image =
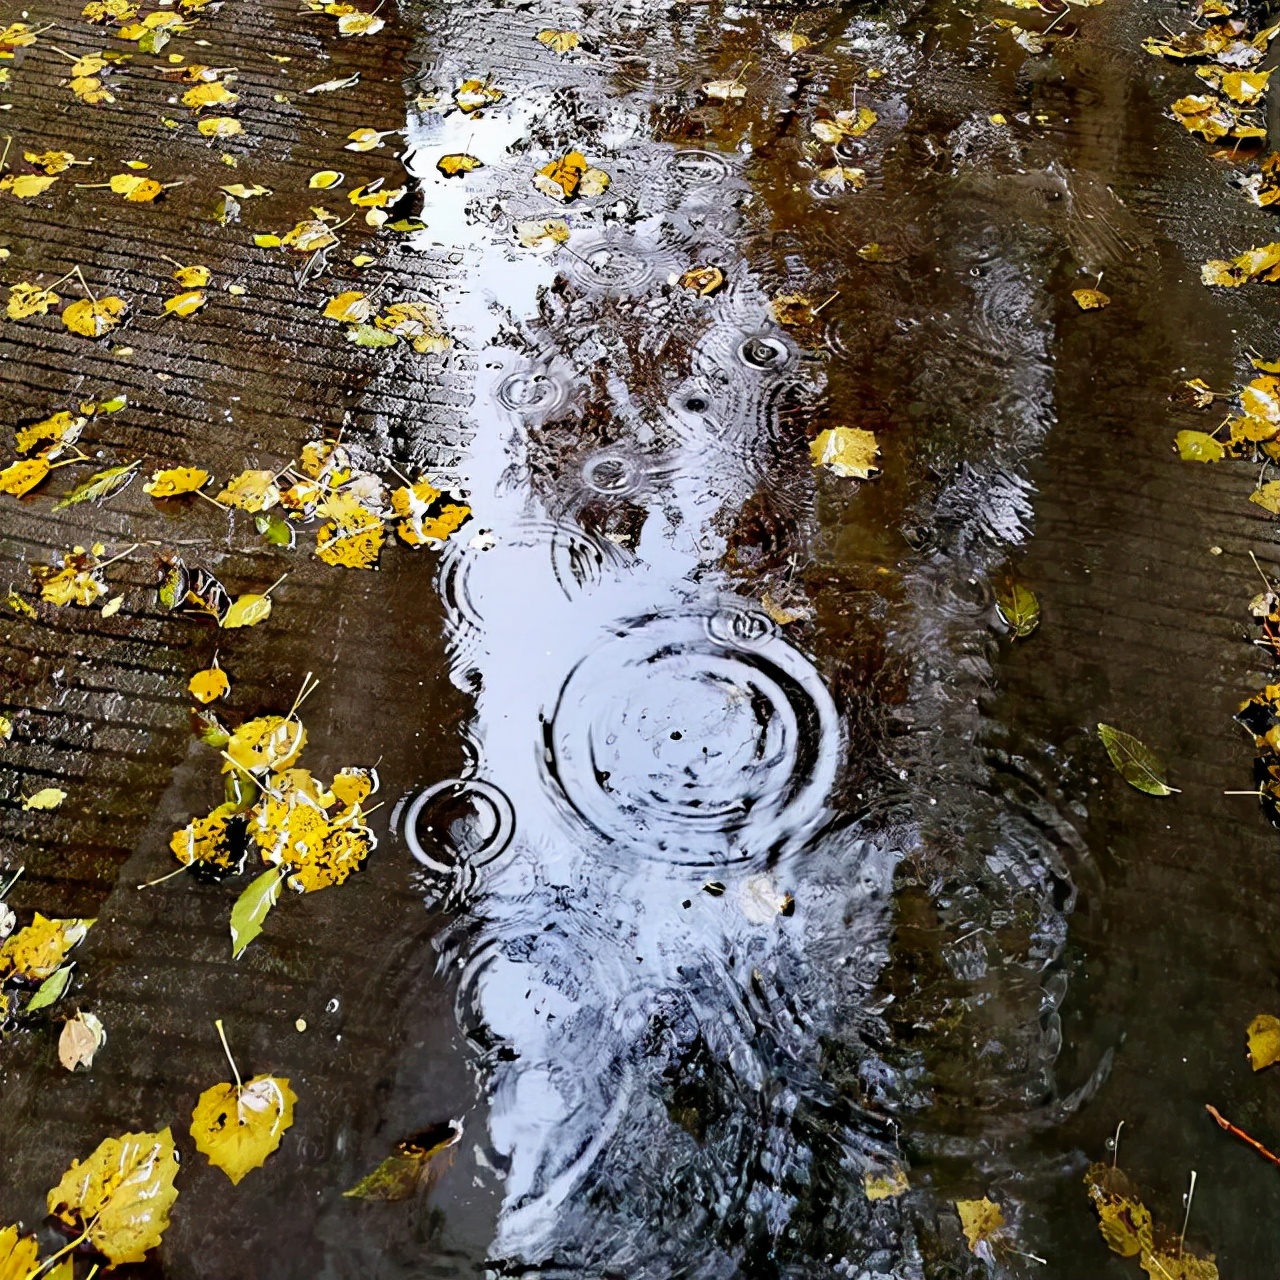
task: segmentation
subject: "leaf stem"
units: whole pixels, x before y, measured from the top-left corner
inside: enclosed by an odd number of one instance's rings
[[[1179,1237],[1178,1256],[1182,1258],[1186,1232],[1189,1220],[1197,1177],[1196,1171],[1192,1170],[1190,1174],[1190,1186],[1185,1198],[1185,1208],[1184,1219]]]
[[[19,868],[0,892],[0,900],[2,900],[14,886],[25,870],[25,866]]]
[[[147,882],[141,883],[136,886],[137,890],[142,890],[164,882],[175,877],[188,869],[188,865],[184,864],[173,871],[153,880]]]
[[[229,1048],[221,1019],[216,1019],[215,1023],[224,1051],[232,1069],[236,1082],[237,1094],[243,1090],[243,1083],[237,1066]]]

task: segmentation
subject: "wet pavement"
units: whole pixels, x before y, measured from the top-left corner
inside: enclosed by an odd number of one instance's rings
[[[376,574],[319,564],[307,533],[287,552],[205,502],[163,511],[134,485],[100,509],[5,499],[5,582],[69,542],[156,542],[117,567],[127,600],[113,620],[72,608],[4,622],[3,871],[28,868],[7,899],[19,913],[97,915],[63,1006],[96,1010],[110,1037],[88,1075],[56,1063],[57,1017],[12,1030],[0,1047],[0,1220],[38,1228],[46,1189],[108,1134],[172,1123],[181,1148],[195,1096],[226,1073],[211,1020],[221,1016],[250,1068],[289,1076],[299,1097],[296,1123],[267,1165],[236,1188],[187,1146],[171,1228],[153,1259],[122,1274],[229,1277],[516,1275],[666,1277],[1138,1276],[1102,1242],[1081,1178],[1123,1119],[1121,1159],[1160,1221],[1178,1223],[1189,1171],[1199,1174],[1188,1241],[1246,1280],[1280,1266],[1275,1172],[1207,1119],[1207,1101],[1274,1148],[1280,1096],[1245,1060],[1243,1028],[1259,1010],[1280,1012],[1273,832],[1248,796],[1253,748],[1230,716],[1268,671],[1246,613],[1273,540],[1247,465],[1190,466],[1171,450],[1176,431],[1203,425],[1173,398],[1182,378],[1236,386],[1252,352],[1277,355],[1273,296],[1263,284],[1227,293],[1202,287],[1198,263],[1273,239],[1272,218],[1231,187],[1233,167],[1162,114],[1195,77],[1140,50],[1142,37],[1188,20],[1176,5],[1106,3],[1065,13],[1046,53],[1030,54],[996,18],[1042,30],[1054,16],[1007,8],[614,4],[407,7],[374,36],[334,43],[326,16],[224,7],[204,22],[218,61],[241,67],[245,136],[235,173],[128,95],[93,142],[114,161],[139,153],[188,185],[134,211],[87,190],[3,210],[6,283],[73,266],[140,299],[127,357],[38,323],[4,327],[6,421],[44,416],[70,397],[127,388],[131,403],[91,439],[110,459],[281,468],[305,440],[341,433],[358,464],[465,490],[474,518],[442,548],[386,547]],[[185,684],[219,650],[237,714],[285,713],[308,670],[322,681],[303,709],[317,773],[379,762],[378,850],[348,884],[281,905],[242,959],[231,961],[225,919],[239,886],[180,879],[137,890],[173,867],[169,835],[221,797],[209,752],[189,736]],[[251,239],[307,216],[307,175],[327,165],[397,182],[399,153],[426,230],[393,235],[361,226],[304,276]],[[318,312],[337,291],[369,285],[352,252],[369,251],[378,288],[430,302],[455,341],[442,355],[358,348]],[[237,590],[261,590],[288,569],[266,623],[234,633],[163,613],[154,592],[156,552],[179,543]],[[464,1137],[430,1191],[391,1205],[342,1197],[397,1141],[452,1118]],[[63,70],[39,43],[12,75],[14,137],[82,149],[87,108],[40,112]],[[246,285],[179,329],[158,318],[162,251]],[[1180,794],[1159,800],[1125,786],[1096,738],[1098,720],[1128,728],[1159,751]],[[811,465],[810,440],[839,425],[876,431],[882,474],[862,482]],[[562,207],[532,184],[537,170],[574,149],[611,179]],[[967,1249],[953,1201],[996,1199],[1008,1225],[986,1260]],[[994,601],[1012,577],[1036,590],[1044,616],[1028,640],[1011,641]],[[207,212],[230,178],[278,190],[222,227]],[[877,122],[832,147],[811,126],[861,104]],[[454,87],[475,76],[503,93],[474,114],[454,109]],[[357,125],[406,131],[366,157],[339,149]],[[807,324],[778,324],[771,300],[798,292],[822,307]],[[691,266],[717,266],[727,284],[705,298],[676,282]],[[70,794],[56,813],[23,813],[20,796],[60,783]],[[103,43],[69,8],[57,39],[79,53]],[[1112,305],[1083,313],[1070,296],[1099,277]],[[358,88],[310,96],[298,87],[360,70]],[[870,1200],[866,1181],[898,1170],[910,1190]],[[545,219],[565,219],[568,242],[521,243]],[[534,39],[545,28],[581,34],[565,56]],[[438,159],[471,153],[484,167],[445,178]],[[739,77],[743,98],[710,99],[700,86]],[[862,190],[823,175],[834,165],[865,171]],[[791,29],[813,42],[790,54],[773,37]]]

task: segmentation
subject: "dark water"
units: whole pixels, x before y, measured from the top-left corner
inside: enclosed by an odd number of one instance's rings
[[[1279,1011],[1275,837],[1247,797],[1252,750],[1229,717],[1264,678],[1245,606],[1258,585],[1248,552],[1274,564],[1245,470],[1182,465],[1169,448],[1181,426],[1202,426],[1170,399],[1190,376],[1224,389],[1280,340],[1264,288],[1211,294],[1198,283],[1198,262],[1272,239],[1271,220],[1227,185],[1230,169],[1161,115],[1192,76],[1141,52],[1139,41],[1182,10],[1120,1],[1072,11],[1054,28],[1070,39],[1030,56],[992,18],[1047,19],[997,6],[425,5],[417,75],[409,86],[409,164],[429,227],[401,267],[433,296],[457,341],[415,412],[382,413],[382,434],[352,443],[469,491],[476,523],[441,555],[432,588],[423,566],[391,571],[364,597],[343,599],[325,657],[342,679],[324,713],[329,746],[383,752],[394,808],[386,839],[349,916],[315,918],[258,960],[253,988],[192,995],[194,1008],[279,1024],[271,1052],[295,1057],[326,1106],[303,1120],[248,1200],[198,1170],[156,1273],[178,1276],[907,1277],[1140,1275],[1136,1263],[1107,1253],[1080,1180],[1122,1119],[1121,1157],[1158,1218],[1175,1226],[1192,1169],[1199,1175],[1189,1240],[1216,1253],[1223,1277],[1274,1277],[1280,1269],[1280,1185],[1273,1169],[1221,1133],[1202,1111],[1209,1101],[1273,1147],[1280,1129],[1275,1080],[1251,1076],[1242,1028],[1259,1011]],[[393,1141],[451,1116],[466,1133],[427,1200],[356,1207],[339,1196]],[[139,906],[130,881],[107,905],[141,943],[129,955],[103,952],[121,1011],[146,993],[137,962],[169,954],[157,938],[173,910]],[[1161,801],[1126,788],[1094,733],[1097,720],[1126,727],[1159,749],[1181,794]],[[858,426],[877,433],[884,473],[868,483],[814,469],[807,442],[823,427]],[[530,184],[537,167],[578,148],[613,180],[562,211]],[[1003,1205],[1006,1243],[985,1263],[965,1249],[951,1201],[989,1195]],[[55,1106],[43,1059],[5,1080],[33,1149]],[[1011,643],[994,596],[1014,574],[1039,595],[1044,622],[1029,640]],[[506,96],[476,117],[432,110],[430,95],[475,74]],[[872,130],[832,150],[810,123],[857,102],[877,113]],[[331,1062],[279,1047],[301,1004],[333,1040]],[[142,856],[199,800],[183,765],[151,829]],[[518,223],[565,216],[564,247],[531,251],[516,242]],[[769,300],[782,292],[828,301],[811,325],[777,324]],[[44,1185],[28,1150],[10,1198],[29,1221]],[[709,299],[672,283],[688,266],[715,264],[728,285]],[[362,610],[402,619],[394,639],[362,653]],[[532,38],[548,26],[582,33],[585,49],[560,59]],[[434,168],[444,152],[471,151],[485,163],[462,182]],[[835,161],[866,172],[866,189],[838,191],[817,175]],[[871,1201],[863,1179],[905,1169],[910,1191]],[[1102,275],[1107,310],[1081,313],[1069,293]],[[698,86],[744,73],[742,102],[717,103]],[[134,1089],[130,1124],[160,1091],[162,1064]],[[795,24],[815,42],[788,58],[769,37]],[[317,665],[300,635],[293,663]]]

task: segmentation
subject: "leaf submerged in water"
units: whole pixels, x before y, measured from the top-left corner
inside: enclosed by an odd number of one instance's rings
[[[390,1202],[407,1199],[420,1189],[427,1190],[452,1163],[453,1149],[461,1139],[463,1131],[460,1122],[451,1121],[432,1128],[397,1144],[392,1154],[353,1187],[343,1193],[345,1197]]]
[[[1115,768],[1130,785],[1143,792],[1156,796],[1165,796],[1175,793],[1178,789],[1171,787],[1164,778],[1164,767],[1157,757],[1136,737],[1104,723],[1098,723],[1098,733]]]
[[[1028,588],[1012,579],[996,590],[996,602],[1001,618],[1012,631],[1015,638],[1026,638],[1034,632],[1040,623],[1041,610],[1038,597]]]

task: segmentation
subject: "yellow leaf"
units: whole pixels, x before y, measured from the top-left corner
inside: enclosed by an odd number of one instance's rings
[[[193,675],[188,684],[189,691],[196,700],[205,704],[223,696],[230,691],[230,682],[226,674],[215,661],[214,665]]]
[[[330,788],[336,801],[347,809],[360,804],[378,789],[379,781],[376,771],[362,768],[346,767],[334,776]]]
[[[29,151],[24,153],[24,159],[29,163],[44,170],[46,174],[57,174],[63,172],[75,162],[75,154],[65,151],[53,150],[39,153]]]
[[[123,604],[124,599],[124,595],[117,595],[103,606],[100,612],[100,617],[104,619],[114,617],[120,610]]]
[[[267,510],[279,503],[280,495],[274,472],[265,470],[246,470],[229,481],[224,489],[216,495],[215,501],[253,513]]]
[[[746,92],[746,87],[738,77],[732,80],[722,80],[707,82],[702,85],[702,91],[707,97],[721,101],[733,101],[745,98]]]
[[[1156,1250],[1143,1253],[1139,1261],[1150,1280],[1219,1280],[1218,1270],[1212,1261],[1200,1258],[1179,1246],[1175,1251],[1168,1252]]]
[[[1247,1030],[1249,1058],[1253,1071],[1260,1071],[1280,1061],[1280,1018],[1267,1014],[1260,1014],[1251,1021]]]
[[[135,170],[147,170],[151,168],[150,164],[140,160],[126,160],[125,163],[128,168]]]
[[[34,1235],[21,1239],[17,1225],[0,1229],[0,1280],[25,1280],[30,1275],[35,1274],[38,1268],[38,1243]]]
[[[206,817],[196,817],[171,837],[170,848],[179,862],[186,866],[199,864],[224,872],[236,870],[243,861],[243,819],[234,805],[228,803],[217,807]],[[237,823],[234,836],[231,825]]]
[[[201,468],[178,467],[154,472],[150,480],[143,485],[143,491],[155,498],[168,498],[196,491],[204,485],[209,478],[209,473]]]
[[[11,286],[7,306],[7,313],[10,319],[19,320],[37,314],[47,314],[50,308],[58,305],[62,299],[51,289],[46,289],[28,282],[19,282]]]
[[[59,180],[54,176],[31,174],[22,175],[9,175],[0,180],[0,189],[21,199],[30,198],[39,195]]]
[[[862,479],[872,478],[878,471],[875,460],[880,451],[874,433],[863,429],[839,427],[824,430],[811,442],[810,449],[813,465],[826,467],[841,476]]]
[[[37,36],[25,22],[15,22],[0,31],[0,45],[12,47],[26,47],[32,45],[36,42]]]
[[[164,187],[154,179],[142,177],[136,174],[117,174],[110,179],[109,186],[114,193],[124,195],[130,202],[151,202],[163,193]]]
[[[385,20],[371,13],[356,12],[340,16],[337,25],[340,36],[349,37],[376,33],[385,26]]]
[[[545,46],[558,54],[564,55],[579,47],[580,43],[580,37],[578,33],[567,30],[545,29],[537,32],[536,39]]]
[[[247,185],[239,183],[222,186],[221,190],[239,199],[246,199],[267,196],[273,194],[272,190],[260,184]]]
[[[1082,310],[1102,309],[1111,303],[1109,296],[1096,289],[1088,288],[1082,288],[1073,291],[1072,296]]]
[[[62,964],[67,955],[86,935],[95,919],[49,919],[37,912],[32,924],[10,936],[0,948],[0,978],[13,976],[29,981],[42,981],[52,975]]]
[[[227,1174],[233,1184],[237,1184],[252,1170],[260,1167],[279,1146],[284,1133],[292,1124],[296,1098],[287,1079],[260,1074],[241,1086],[229,1083],[215,1085],[201,1094],[193,1113],[190,1131],[198,1151],[206,1155],[210,1163]]]
[[[326,504],[326,512],[334,517],[317,531],[316,555],[326,563],[337,566],[361,569],[375,568],[385,536],[382,517],[354,499],[340,496]]]
[[[276,772],[289,768],[297,759],[307,742],[307,734],[301,722],[276,715],[268,715],[245,722],[231,737],[226,746],[227,753],[236,764],[251,772],[271,771]],[[235,766],[228,762],[223,767],[224,772],[231,771]]]
[[[442,156],[437,162],[437,169],[447,177],[459,176],[484,166],[476,156],[466,153],[450,153]]]
[[[1237,287],[1247,282],[1260,279],[1266,282],[1273,282],[1280,277],[1276,272],[1280,267],[1280,243],[1274,242],[1270,244],[1250,249],[1232,261],[1214,260],[1205,263],[1201,270],[1202,283],[1210,286]]]
[[[680,286],[704,297],[714,294],[725,284],[725,275],[720,268],[713,266],[704,266],[687,269],[679,278],[678,282]]]
[[[1183,460],[1203,462],[1214,462],[1221,461],[1225,455],[1224,446],[1208,433],[1190,430],[1184,430],[1177,433],[1174,444]]]
[[[354,130],[348,135],[349,141],[345,145],[344,149],[356,151],[367,151],[384,146],[382,139],[397,130],[378,131],[368,127],[362,127]]]
[[[856,110],[837,112],[833,118],[815,121],[811,126],[811,132],[821,141],[830,145],[838,144],[847,138],[859,137],[866,133],[878,120],[876,112],[865,106],[859,106]]]
[[[24,798],[22,807],[24,811],[31,810],[52,810],[58,808],[66,798],[67,793],[59,788],[45,788],[35,792],[32,796]]]
[[[340,184],[345,179],[345,174],[332,170],[321,170],[312,174],[308,181],[308,186],[313,189],[330,189]]]
[[[49,462],[43,457],[16,461],[0,471],[0,492],[20,496],[24,495],[43,481],[50,469]]]
[[[812,45],[812,41],[808,36],[793,30],[777,31],[771,33],[771,38],[782,51],[788,54],[792,54]]]
[[[555,248],[566,242],[570,236],[569,224],[560,219],[547,219],[516,223],[515,230],[517,238],[521,244],[528,248]]]
[[[227,89],[224,83],[218,80],[198,83],[184,93],[181,100],[184,105],[197,111],[208,107],[229,106],[239,101],[239,95]]]
[[[590,166],[582,153],[574,151],[546,165],[535,174],[533,181],[538,190],[562,202],[570,200],[576,195],[583,176]]]
[[[797,327],[810,324],[814,321],[815,313],[812,301],[806,294],[779,294],[771,300],[771,310],[776,321],[784,326]]]
[[[230,606],[220,623],[223,629],[235,629],[255,625],[269,617],[272,605],[270,597],[262,594],[245,594],[238,597]]]
[[[967,1243],[971,1251],[977,1254],[980,1245],[990,1240],[1004,1225],[1004,1218],[1000,1207],[989,1199],[985,1198],[981,1200],[961,1200],[955,1202]]]
[[[62,320],[66,328],[72,332],[91,338],[100,337],[118,326],[127,306],[123,299],[112,296],[104,296],[96,300],[83,299],[69,305],[62,313]]]
[[[401,539],[410,546],[419,546],[430,540],[444,541],[470,517],[470,507],[456,503],[442,504],[443,493],[424,478],[415,484],[395,490],[391,495],[392,509],[401,520],[396,530]]]
[[[189,317],[202,308],[207,303],[207,293],[202,289],[193,289],[174,296],[166,300],[164,304],[165,311],[183,317]]]
[[[819,170],[818,179],[827,187],[837,190],[860,190],[866,186],[866,174],[864,169],[848,166],[836,165]]]
[[[398,188],[383,188],[370,192],[366,186],[360,186],[351,191],[349,195],[349,201],[356,206],[366,208],[385,208],[394,204],[406,194],[407,188],[403,186]]]
[[[104,23],[108,22],[127,23],[135,17],[138,11],[137,5],[130,0],[89,0],[82,11],[82,16],[91,22]]]
[[[442,352],[451,346],[451,338],[441,329],[434,311],[424,304],[407,302],[390,304],[373,323],[380,329],[411,341],[414,348],[419,353]]]
[[[282,243],[281,237],[271,234],[255,234],[253,238],[255,245],[259,247],[280,247]]]
[[[1151,1214],[1138,1198],[1136,1190],[1123,1171],[1099,1163],[1090,1166],[1084,1177],[1088,1193],[1099,1215],[1099,1228],[1105,1242],[1112,1251],[1124,1257],[1132,1257],[1152,1251],[1154,1230]]]
[[[863,1174],[864,1191],[869,1201],[874,1201],[898,1197],[910,1189],[909,1182],[906,1173],[900,1166],[894,1165],[885,1173],[878,1174],[868,1171]]]
[[[365,294],[359,291],[345,291],[329,300],[322,313],[325,318],[347,323],[361,323],[367,320],[372,310],[372,305]]]
[[[300,221],[281,238],[280,244],[300,252],[308,253],[338,243],[338,238],[324,221],[317,219]]]
[[[178,268],[173,274],[175,280],[185,288],[199,288],[208,284],[211,277],[210,269],[203,265],[191,265]]]
[[[90,105],[111,104],[116,101],[115,96],[105,87],[100,79],[94,76],[78,76],[70,79],[68,85],[76,97]]]
[[[239,120],[232,117],[219,116],[206,118],[199,121],[197,127],[200,134],[207,138],[223,138],[243,134],[243,128]]]
[[[84,1233],[95,1249],[109,1259],[111,1265],[144,1261],[146,1252],[158,1245],[168,1224],[168,1214],[178,1194],[173,1182],[179,1166],[169,1128],[156,1133],[132,1133],[104,1140],[85,1162],[74,1161],[57,1186],[48,1193],[48,1211],[77,1234]]]
[[[499,101],[504,95],[502,90],[479,79],[471,78],[460,83],[453,95],[455,103],[463,112],[468,114]]]

